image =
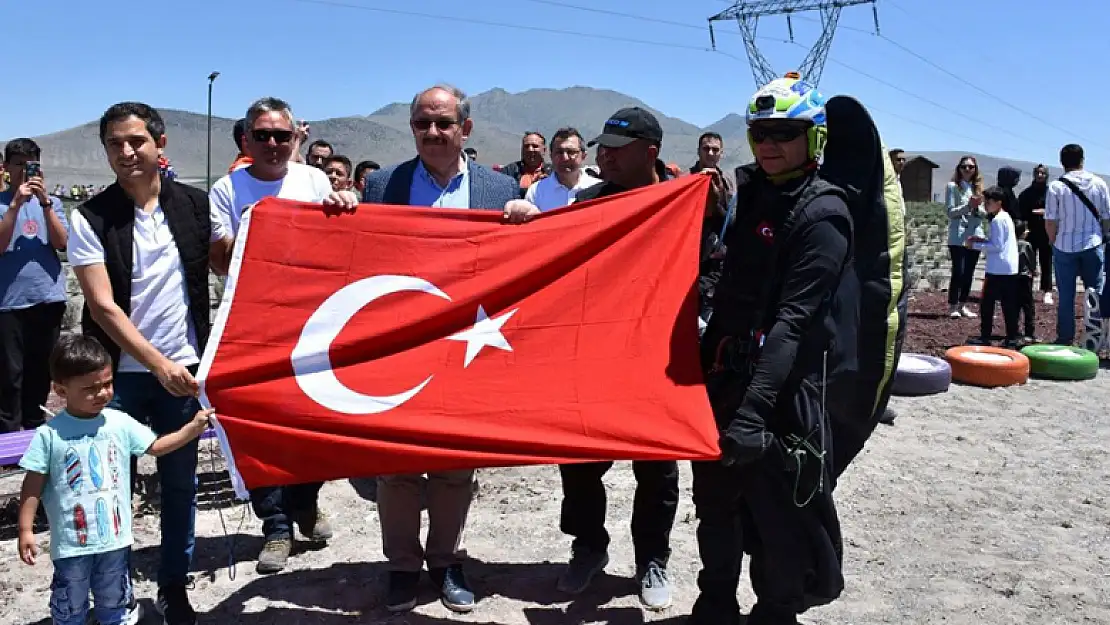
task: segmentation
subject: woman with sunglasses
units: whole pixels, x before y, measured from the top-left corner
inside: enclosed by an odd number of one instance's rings
[[[958,163],[951,182],[947,184],[945,204],[949,221],[948,236],[948,246],[951,265],[951,276],[948,290],[949,318],[973,318],[978,317],[967,305],[975,269],[981,252],[965,247],[966,240],[973,237],[984,238],[983,220],[987,215],[982,203],[983,179],[975,158],[971,156],[963,156]]]

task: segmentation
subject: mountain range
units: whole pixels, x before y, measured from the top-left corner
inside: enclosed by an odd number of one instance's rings
[[[639,106],[653,111],[664,130],[663,159],[689,168],[696,159],[697,138],[704,131],[715,131],[724,137],[725,153],[721,166],[729,170],[752,159],[745,137],[746,124],[742,115],[732,113],[704,128],[666,114],[633,97],[615,91],[577,86],[561,89],[532,89],[515,94],[496,88],[470,97],[474,130],[467,144],[479,151],[479,163],[504,164],[519,159],[520,139],[525,131],[538,130],[549,138],[555,129],[566,126],[576,127],[588,140],[597,133],[610,114],[625,106]],[[395,102],[369,114],[310,121],[312,139],[322,138],[332,143],[338,153],[357,161],[371,158],[384,166],[413,157],[415,150],[409,125],[409,102]],[[66,184],[103,184],[113,180],[98,138],[98,125],[95,120],[83,125],[34,138],[43,149],[42,159],[49,186],[59,182]],[[165,152],[182,178],[203,183],[206,174],[207,118],[203,114],[171,109],[160,109],[167,126],[168,145]],[[940,165],[933,175],[933,193],[941,195],[959,157],[965,153],[976,155],[989,185],[1000,166],[1007,164],[1023,170],[1022,187],[1030,181],[1033,163],[968,152],[914,152],[911,146],[900,146],[911,156],[921,155]],[[237,153],[231,137],[234,120],[215,116],[212,120],[212,179],[222,176]],[[1059,169],[1051,169],[1050,175],[1059,175]]]

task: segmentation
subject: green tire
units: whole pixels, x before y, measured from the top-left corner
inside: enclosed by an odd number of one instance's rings
[[[1032,345],[1024,348],[1020,351],[1030,360],[1030,377],[1058,380],[1086,380],[1095,378],[1099,369],[1099,359],[1096,353],[1077,347],[1054,345]]]

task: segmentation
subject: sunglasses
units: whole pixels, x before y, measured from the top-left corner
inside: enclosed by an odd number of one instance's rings
[[[776,143],[784,143],[792,141],[801,136],[806,132],[806,128],[801,126],[793,125],[770,126],[766,125],[754,125],[749,127],[748,131],[752,141],[758,144],[763,142],[768,139]]]
[[[418,120],[412,120],[412,125],[417,129],[421,131],[426,131],[430,129],[433,124],[440,131],[446,131],[455,126],[458,122],[454,120],[432,120],[420,119]]]
[[[977,166],[973,164],[962,164],[961,166],[960,164],[960,169],[967,170],[973,170],[977,169]]]
[[[251,131],[252,138],[255,142],[264,143],[268,143],[272,137],[277,144],[284,144],[292,141],[294,134],[292,130],[272,129],[257,129]]]

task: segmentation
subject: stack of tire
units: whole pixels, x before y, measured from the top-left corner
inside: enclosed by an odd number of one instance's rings
[[[988,388],[992,388],[1023,384],[1031,377],[1054,380],[1088,380],[1096,377],[1099,367],[1099,357],[1094,353],[1078,347],[1053,345],[1030,345],[1018,351],[989,346],[959,346],[947,350],[943,359],[922,354],[903,353],[899,361],[892,386],[892,394],[903,396],[919,396],[946,392],[952,382]]]

